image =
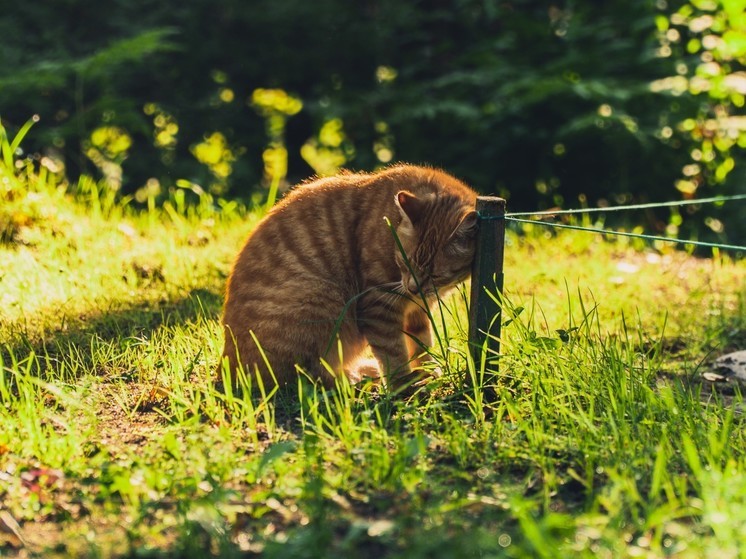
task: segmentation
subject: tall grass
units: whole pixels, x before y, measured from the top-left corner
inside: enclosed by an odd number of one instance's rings
[[[499,371],[469,359],[465,289],[429,308],[436,335],[432,356],[443,373],[409,400],[340,379],[334,390],[324,390],[299,374],[297,386],[277,390],[243,374],[217,391],[214,377],[222,342],[218,321],[223,285],[233,256],[257,215],[184,186],[142,207],[87,177],[74,184],[27,160],[16,161],[17,142],[2,134],[2,216],[15,216],[0,246],[0,496],[6,531],[0,531],[0,552],[5,556],[61,556],[470,557],[659,557],[744,556],[741,534],[746,528],[746,466],[742,395],[736,385],[719,392],[699,381],[699,373],[709,355],[738,347],[744,340],[744,262],[696,260],[680,253],[651,254],[569,233],[551,239],[535,233],[509,236]]]

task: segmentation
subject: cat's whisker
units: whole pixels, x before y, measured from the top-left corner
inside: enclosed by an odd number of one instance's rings
[[[390,282],[381,284],[370,287],[358,293],[346,301],[346,305],[348,306],[355,302],[362,297],[372,292],[377,291],[383,292],[380,295],[386,295],[390,294],[395,291],[395,286],[398,285],[398,282]]]
[[[386,284],[382,284],[376,287],[379,292],[373,301],[392,307],[399,303],[401,303],[402,299],[411,300],[409,295],[400,282],[391,282]]]

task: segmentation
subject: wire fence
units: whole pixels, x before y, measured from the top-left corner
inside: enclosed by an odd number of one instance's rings
[[[584,214],[608,212],[638,210],[639,209],[650,209],[666,207],[675,207],[713,203],[742,200],[746,200],[746,194],[741,195],[722,196],[698,199],[675,201],[616,206],[591,208],[586,208],[563,210],[550,210],[534,212],[507,212],[504,217],[546,216],[551,216],[567,214]]]
[[[469,339],[474,365],[499,358],[500,350],[503,279],[503,262],[506,222],[513,222],[584,231],[599,234],[637,238],[649,241],[658,241],[742,252],[746,252],[746,246],[690,240],[628,232],[527,218],[541,218],[572,214],[584,214],[709,204],[746,200],[746,193],[725,197],[716,197],[691,200],[606,207],[507,213],[505,199],[480,195],[476,201],[476,210],[480,221],[484,222],[477,232],[476,253],[472,271],[472,286],[470,298]],[[497,374],[499,368],[495,361],[491,374]],[[491,399],[497,398],[495,393],[484,395]]]
[[[529,212],[512,212],[497,216],[482,216],[483,219],[503,219],[513,222],[589,232],[600,234],[636,238],[651,241],[657,241],[719,249],[746,252],[746,245],[739,245],[690,240],[622,231],[560,223],[538,219],[525,219],[532,217],[554,217],[564,215],[601,213],[684,206],[710,204],[723,204],[727,202],[746,200],[746,194],[723,197],[725,196],[678,201],[604,207],[561,210],[552,210]]]

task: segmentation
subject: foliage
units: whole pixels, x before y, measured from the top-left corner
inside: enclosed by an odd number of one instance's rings
[[[367,170],[394,160],[431,163],[449,169],[483,191],[507,196],[513,210],[531,210],[549,206],[674,199],[681,196],[742,191],[744,128],[735,113],[743,104],[743,0],[658,0],[597,2],[590,0],[435,0],[405,3],[389,0],[307,2],[300,0],[241,2],[237,0],[180,2],[143,0],[102,5],[86,0],[69,0],[64,11],[51,4],[20,3],[0,21],[5,47],[0,54],[0,110],[7,127],[16,127],[34,113],[43,121],[29,149],[65,163],[69,175],[97,172],[128,193],[143,189],[140,200],[185,181],[216,194],[246,199],[268,187],[272,201],[276,191],[313,173],[332,173],[341,165]],[[733,241],[744,236],[742,220],[728,207],[719,209],[629,216],[634,222],[648,221],[654,230]],[[101,129],[118,131],[132,143],[114,158],[91,150]],[[293,110],[270,109],[272,95],[295,100]]]
[[[654,91],[664,91],[675,97],[689,96],[698,103],[676,124],[679,134],[688,138],[689,160],[682,169],[682,178],[676,182],[676,188],[686,196],[691,197],[706,195],[714,188],[721,193],[743,193],[746,171],[740,166],[736,169],[736,161],[743,158],[742,150],[746,147],[746,119],[736,115],[744,109],[746,93],[746,4],[742,0],[698,1],[684,4],[668,18],[658,17],[657,23],[661,36],[661,55],[676,60],[676,76],[656,81],[651,85]],[[716,215],[704,215],[704,223],[709,230],[721,235],[726,232],[727,224],[739,222],[739,208],[728,205]],[[736,226],[728,231],[733,238],[743,238],[745,231]],[[675,233],[681,217],[677,215],[669,226],[670,232]],[[665,128],[666,135],[673,134],[670,128]]]

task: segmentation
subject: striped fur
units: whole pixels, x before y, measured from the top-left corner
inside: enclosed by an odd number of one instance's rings
[[[262,375],[265,383],[273,382],[255,342],[256,337],[270,364],[277,383],[295,382],[296,364],[329,387],[335,381],[320,360],[325,360],[333,371],[356,378],[355,361],[369,344],[390,386],[399,387],[421,364],[422,347],[432,344],[430,326],[422,307],[422,295],[430,299],[468,277],[473,259],[476,224],[475,193],[460,181],[439,170],[400,164],[375,174],[344,174],[303,184],[290,192],[258,225],[239,254],[229,279],[224,310],[225,345],[224,356],[233,374],[240,364]],[[395,229],[406,257],[401,252],[385,217]]]

